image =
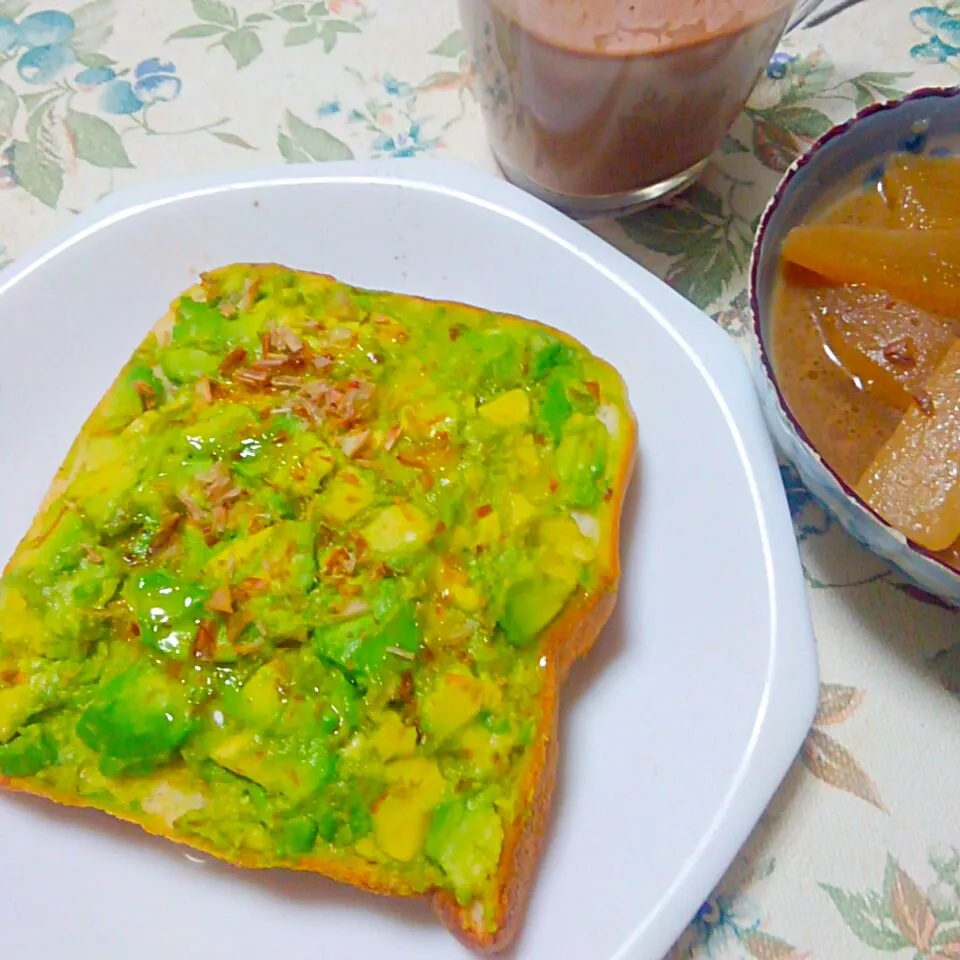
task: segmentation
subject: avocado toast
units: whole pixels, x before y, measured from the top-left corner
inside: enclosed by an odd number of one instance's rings
[[[81,430],[41,508],[0,579],[0,785],[103,811],[239,865],[308,870],[385,895],[428,895],[445,923],[474,949],[496,951],[515,936],[537,861],[555,776],[559,687],[573,660],[588,650],[613,609],[619,575],[618,524],[635,451],[635,425],[620,376],[576,341],[540,324],[471,307],[363,290],[278,266],[232,265],[206,274],[148,335]]]

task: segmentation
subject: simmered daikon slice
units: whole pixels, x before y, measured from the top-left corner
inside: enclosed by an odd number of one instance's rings
[[[931,314],[892,298],[883,291],[858,285],[820,287],[815,294],[816,318],[827,349],[861,389],[875,393],[890,404],[905,410],[923,392],[925,380],[933,372],[957,334],[960,324]]]
[[[953,316],[960,316],[960,231],[926,231],[879,229],[838,224],[810,224],[793,228],[785,238],[782,249],[783,258],[835,282],[877,287],[920,308]]]
[[[960,340],[953,343],[926,384],[926,411],[914,403],[904,416],[891,438],[880,450],[857,484],[856,492],[890,524],[919,545],[933,551],[946,549],[960,537]]]

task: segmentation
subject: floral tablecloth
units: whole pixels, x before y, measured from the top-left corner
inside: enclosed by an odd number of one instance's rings
[[[0,265],[6,264],[98,198],[127,183],[201,169],[362,157],[440,155],[492,169],[454,0],[150,0],[0,0]],[[819,714],[801,755],[749,844],[675,949],[672,958],[850,959],[887,955],[926,960],[960,958],[960,710],[960,636],[956,614],[902,581],[880,561],[856,546],[814,502],[792,470],[781,470],[800,543],[818,641],[822,680]],[[908,0],[873,0],[787,38],[701,184],[672,206],[595,227],[601,235],[662,276],[739,338],[746,322],[745,269],[758,216],[782,171],[807,143],[859,107],[919,86],[960,82],[960,0],[919,7]]]

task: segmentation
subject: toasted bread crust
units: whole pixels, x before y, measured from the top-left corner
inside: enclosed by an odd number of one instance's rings
[[[619,412],[628,416],[620,425],[620,456],[612,486],[613,495],[608,505],[608,527],[601,541],[608,550],[598,561],[602,573],[600,584],[589,594],[577,593],[541,640],[544,665],[541,720],[519,789],[517,808],[522,812],[506,830],[496,884],[496,915],[487,922],[478,903],[461,906],[450,892],[437,890],[423,894],[386,867],[352,856],[341,859],[303,858],[293,863],[266,862],[250,854],[227,856],[213,845],[195,837],[184,841],[162,818],[143,814],[137,818],[120,809],[112,809],[78,796],[47,789],[30,780],[0,776],[0,788],[44,798],[65,806],[100,810],[116,818],[136,825],[150,835],[159,836],[242,868],[260,869],[281,868],[313,873],[377,894],[408,897],[425,895],[441,921],[465,946],[482,955],[496,954],[510,945],[520,930],[546,835],[557,771],[560,689],[574,661],[589,652],[615,608],[620,572],[620,518],[635,463],[636,447],[636,419],[627,406]],[[27,533],[4,568],[9,571],[26,544],[40,535],[45,510],[65,489],[82,465],[83,433],[82,429],[56,474]],[[574,337],[540,322],[504,315],[502,321],[539,327],[580,350],[585,348]],[[173,319],[169,313],[154,326],[151,332],[159,338],[167,335]],[[114,385],[100,402],[104,404]]]

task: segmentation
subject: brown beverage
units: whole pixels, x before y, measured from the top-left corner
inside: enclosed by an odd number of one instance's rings
[[[509,176],[563,205],[564,198],[609,200],[649,188],[649,196],[667,192],[694,178],[702,162],[719,146],[776,47],[794,0],[461,0],[460,9],[477,72],[477,89],[494,151]]]

